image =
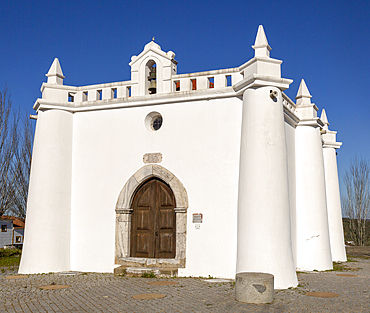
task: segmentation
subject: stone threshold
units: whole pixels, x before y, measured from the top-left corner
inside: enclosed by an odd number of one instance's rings
[[[126,258],[119,258],[116,260],[116,264],[126,267],[139,267],[160,268],[184,268],[185,266],[185,259],[181,259],[149,258],[124,257]]]
[[[148,274],[152,273],[157,276],[159,276],[163,275],[172,277],[174,276],[178,276],[178,268],[172,268],[168,267],[166,268],[144,267],[131,267],[121,266],[114,269],[114,273],[115,275],[119,275],[132,276],[141,276],[144,274]]]

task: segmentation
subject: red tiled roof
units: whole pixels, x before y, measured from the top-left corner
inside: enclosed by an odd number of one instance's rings
[[[12,220],[13,222],[14,227],[17,227],[24,228],[25,224],[25,220],[21,218],[13,216],[2,215],[1,219],[6,220]]]

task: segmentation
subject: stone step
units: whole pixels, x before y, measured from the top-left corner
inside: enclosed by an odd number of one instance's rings
[[[184,266],[184,260],[172,259],[150,258],[142,258],[126,257],[124,258],[116,259],[116,264],[127,267],[140,267],[161,268],[183,268]]]
[[[160,270],[158,268],[142,267],[130,267],[126,268],[126,273],[127,275],[131,275],[140,276],[146,273],[148,274],[152,273],[157,276],[161,274]]]
[[[149,273],[148,274],[152,273],[157,276],[160,275],[177,276],[178,270],[177,268],[160,268],[140,267],[131,267],[121,266],[114,269],[114,274],[116,275],[120,275],[124,274],[128,276],[141,276],[145,273]]]

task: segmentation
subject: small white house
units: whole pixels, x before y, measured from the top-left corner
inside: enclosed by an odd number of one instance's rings
[[[0,248],[11,246],[21,247],[23,245],[24,229],[24,220],[13,216],[2,216],[0,219]]]
[[[336,132],[331,130],[324,109],[319,119],[306,84],[302,81],[295,100],[289,98],[283,93],[293,81],[281,77],[281,61],[270,57],[270,49],[264,31],[260,25],[254,46],[254,56],[244,64],[232,68],[178,75],[174,51],[165,52],[153,41],[148,43],[140,54],[131,58],[131,80],[127,81],[77,87],[63,85],[64,76],[59,61],[55,59],[41,88],[42,98],[35,101],[37,117],[30,181],[25,240],[19,273],[34,273],[68,271],[112,272],[118,265],[169,269],[176,269],[178,276],[208,276],[232,278],[239,272],[265,272],[275,275],[275,288],[286,288],[297,285],[296,270],[326,270],[332,268],[332,261],[346,261],[343,235],[336,158],[336,150],[342,145],[336,141]]]

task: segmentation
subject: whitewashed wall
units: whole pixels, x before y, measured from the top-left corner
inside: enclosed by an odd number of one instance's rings
[[[160,165],[172,172],[182,183],[186,189],[189,197],[186,268],[179,271],[181,275],[234,277],[236,258],[236,225],[241,109],[241,102],[237,97],[207,101],[195,101],[183,103],[78,113],[74,115],[72,204],[71,227],[71,269],[89,271],[112,271],[114,266],[115,220],[115,206],[120,192],[127,180],[140,168],[144,165],[142,156],[146,153],[159,152],[163,154],[163,160]],[[144,124],[145,117],[152,111],[158,111],[163,117],[163,126],[157,131],[149,131]],[[204,220],[200,230],[196,230],[192,221],[192,213],[203,213]]]
[[[289,194],[289,199],[291,222],[291,233],[293,256],[295,265],[297,264],[296,261],[297,254],[296,229],[296,170],[295,165],[296,167],[295,158],[295,127],[286,122],[285,125],[285,129],[287,148],[287,164],[288,172]]]
[[[32,160],[29,194],[27,206],[27,219],[25,229],[24,247],[19,270],[20,273],[40,273],[70,270],[70,247],[71,189],[72,143],[73,121],[73,114],[62,110],[48,110],[43,112],[39,111],[36,127]]]

